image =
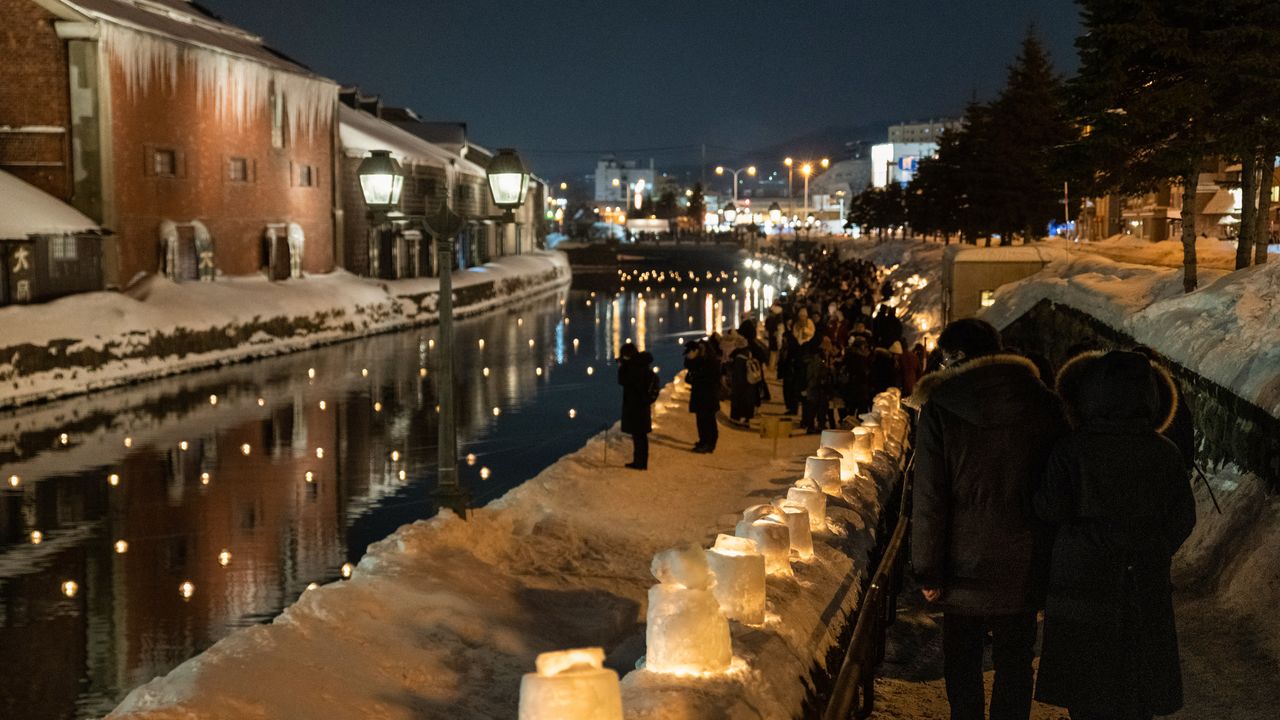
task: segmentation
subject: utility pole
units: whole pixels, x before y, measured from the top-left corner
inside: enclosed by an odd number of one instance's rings
[[[706,145],[704,142],[701,146],[701,184],[703,189],[704,197],[707,189],[706,161],[707,151]]]
[[[438,472],[435,498],[440,507],[448,507],[465,519],[468,499],[459,482],[457,470],[456,419],[453,399],[455,340],[453,317],[452,277],[455,236],[462,224],[462,219],[449,206],[450,199],[447,195],[439,212],[430,224],[437,238],[439,277],[439,293],[437,307],[439,319],[439,348],[435,385],[439,404],[438,435]]]

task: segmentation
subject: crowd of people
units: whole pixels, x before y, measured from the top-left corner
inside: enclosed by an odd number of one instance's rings
[[[873,396],[893,386],[909,395],[927,366],[928,357],[922,343],[907,347],[903,325],[891,306],[881,303],[888,295],[873,264],[859,259],[839,261],[829,255],[829,261],[812,266],[804,288],[771,304],[762,323],[748,316],[734,329],[688,344],[685,353],[686,380],[691,386],[690,411],[698,416],[699,437],[694,452],[713,452],[719,435],[715,420],[723,401],[728,401],[728,419],[735,424],[748,427],[760,404],[772,398],[765,374],[773,372],[780,383],[786,414],[799,417],[800,425],[810,434],[838,426],[845,418],[869,412]]]
[[[763,324],[747,317],[735,329],[688,344],[684,361],[698,437],[693,452],[714,453],[719,434],[718,417],[727,401],[729,422],[746,427],[770,393],[765,373],[776,372],[787,414],[800,416],[803,429],[815,433],[869,411],[872,397],[890,387],[900,388],[917,415],[912,498],[911,562],[925,599],[942,613],[944,677],[952,720],[981,720],[987,716],[983,678],[984,647],[990,645],[995,674],[989,713],[990,720],[1027,720],[1032,699],[1068,708],[1074,720],[1141,720],[1175,712],[1182,707],[1181,675],[1170,585],[1171,557],[1189,536],[1197,519],[1189,480],[1195,457],[1192,415],[1171,377],[1148,349],[1101,352],[1078,346],[1057,374],[1044,358],[1005,348],[998,330],[978,318],[954,321],[943,330],[931,355],[918,343],[906,349],[903,330],[872,263],[831,258],[810,268],[805,288],[770,306]],[[618,380],[625,387],[623,429],[636,439],[635,469],[646,468],[649,407],[658,395],[650,357],[629,345],[623,348]],[[1042,612],[1044,634],[1038,678],[1032,668]]]

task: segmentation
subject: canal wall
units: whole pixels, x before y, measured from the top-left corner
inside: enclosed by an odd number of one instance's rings
[[[827,663],[847,635],[872,561],[882,508],[899,473],[894,462],[883,455],[864,477],[828,499],[827,524],[815,537],[816,559],[794,563],[795,578],[769,580],[767,621],[759,628],[732,624],[734,665],[727,673],[695,678],[634,669],[645,650],[645,616],[652,554],[682,544],[712,545],[717,533],[731,533],[744,508],[775,498],[803,474],[805,457],[816,449],[816,436],[780,437],[776,447],[757,433],[724,425],[715,454],[690,454],[696,434],[685,385],[665,387],[656,405],[649,472],[625,470],[630,448],[614,426],[519,487],[462,520],[450,513],[408,525],[371,547],[350,578],[308,591],[270,625],[242,629],[166,675],[133,691],[110,717],[117,720],[155,720],[174,717],[351,719],[435,717],[476,718],[515,717],[522,674],[532,671],[538,652],[599,645],[622,678],[627,720],[658,718],[780,718],[812,716],[835,669]]]
[[[153,275],[121,293],[102,292],[78,295],[39,305],[0,308],[0,408],[18,406],[199,369],[308,349],[318,346],[437,322],[438,278],[380,281],[338,271],[297,281],[270,282],[263,278],[229,278],[213,283],[178,283]],[[537,252],[504,258],[454,274],[455,316],[466,317],[567,288],[572,276],[566,257],[558,252]]]

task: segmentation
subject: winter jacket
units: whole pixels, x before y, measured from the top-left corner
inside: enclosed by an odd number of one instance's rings
[[[1179,448],[1161,434],[1173,417],[1178,401],[1166,391],[1173,382],[1137,353],[1117,352],[1069,363],[1060,374],[1059,387],[1070,387],[1069,402],[1075,430],[1055,446],[1043,484],[1033,496],[1037,516],[1058,526],[1053,548],[1037,699],[1083,712],[1133,717],[1174,713],[1182,706],[1182,684],[1170,584],[1170,560],[1196,524],[1194,500]]]
[[[893,387],[902,388],[901,371],[896,357],[886,348],[876,347],[870,357],[870,367],[869,378],[871,392],[873,396]]]
[[[839,376],[841,380],[839,391],[846,408],[851,412],[863,413],[869,409],[871,404],[870,381],[870,365],[871,359],[869,353],[859,348],[852,348],[846,351]]]
[[[749,350],[744,348],[734,352],[730,365],[730,383],[731,387],[730,404],[730,418],[749,420],[754,416],[757,400],[759,396],[757,385],[748,381],[748,360],[752,355]]]
[[[872,331],[876,346],[886,348],[896,341],[900,341],[903,336],[903,326],[901,320],[897,318],[894,310],[885,305],[872,321]]]
[[[618,382],[623,388],[623,394],[621,420],[621,432],[629,434],[647,434],[652,431],[651,416],[650,390],[656,379],[651,367],[654,358],[649,352],[640,352],[633,358],[619,361]]]
[[[1015,355],[996,355],[975,359],[924,377],[907,403],[920,409],[915,461],[912,538],[912,564],[922,586],[943,589],[939,605],[944,611],[972,615],[994,615],[1027,612],[1041,608],[1051,529],[1033,518],[1030,499],[1054,444],[1068,429],[1057,397],[1041,382],[1034,364]]]
[[[718,358],[718,351],[704,349],[702,355],[697,358],[686,356],[684,363],[687,371],[686,380],[690,386],[689,413],[707,412],[717,412],[721,406],[719,397],[721,377],[721,365]]]

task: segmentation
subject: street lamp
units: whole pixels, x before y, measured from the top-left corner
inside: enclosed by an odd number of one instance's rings
[[[782,215],[781,206],[776,202],[772,202],[768,209],[768,212],[770,223],[776,226],[780,223]]]
[[[515,223],[515,234],[516,254],[520,254],[521,250],[520,224],[515,221],[514,211],[525,203],[529,185],[530,175],[522,160],[515,150],[510,148],[501,148],[491,160],[487,171],[490,190],[494,204],[503,210],[503,223]]]
[[[754,176],[758,173],[756,166],[752,165],[751,166],[729,171],[733,179],[733,201],[738,202],[738,194],[739,174],[745,171],[750,176]],[[724,175],[727,170],[724,166],[717,166],[714,171],[718,175]]]
[[[462,219],[450,209],[447,196],[436,218],[431,221],[429,228],[437,239],[440,294],[438,305],[441,362],[437,370],[437,394],[440,406],[440,420],[438,424],[438,477],[435,496],[439,504],[450,507],[465,517],[466,497],[458,481],[456,469],[456,434],[454,425],[453,388],[453,331],[451,273],[454,237],[462,225]],[[388,151],[376,150],[362,161],[357,170],[363,196],[368,208],[375,218],[382,217],[398,205],[404,179],[402,168]]]
[[[793,201],[793,177],[794,161],[792,157],[786,157],[784,160],[784,164],[787,168],[788,172],[788,213],[790,214],[794,212]]]
[[[804,177],[804,212],[808,214],[809,206],[809,179],[815,173],[814,162],[806,161],[801,166],[801,172]],[[816,163],[823,169],[829,168],[830,164],[829,158],[823,158]]]
[[[391,155],[389,150],[373,150],[370,155],[362,160],[357,170],[363,195],[368,209],[376,215],[384,214],[398,206],[404,179],[404,175],[400,164]]]
[[[725,219],[731,226],[735,223],[737,216],[737,210],[736,206],[732,201],[726,205],[723,212]]]

